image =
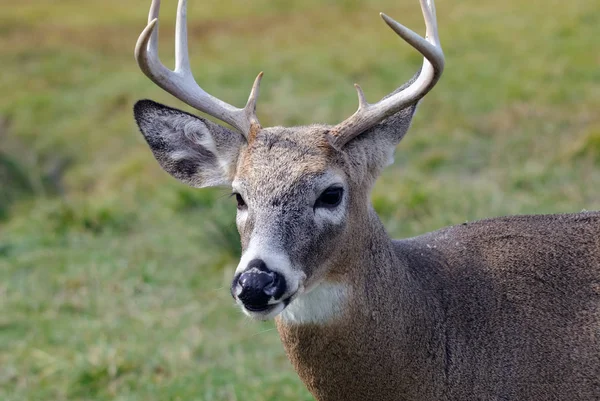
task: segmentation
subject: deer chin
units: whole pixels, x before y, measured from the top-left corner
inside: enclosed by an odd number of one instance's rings
[[[263,321],[271,319],[275,317],[281,313],[289,304],[294,296],[291,296],[276,303],[267,305],[258,309],[255,309],[251,307],[240,304],[244,314],[253,319]]]

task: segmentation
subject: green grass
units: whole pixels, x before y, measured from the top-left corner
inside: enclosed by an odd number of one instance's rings
[[[183,187],[159,169],[134,125],[131,108],[137,98],[148,98],[186,108],[150,83],[137,68],[132,56],[134,43],[144,24],[149,0],[91,2],[26,0],[18,2],[0,0],[0,44],[2,65],[0,107],[0,400],[311,400],[286,358],[272,324],[249,321],[234,306],[227,289],[240,252],[228,190],[194,190]],[[411,130],[397,150],[396,164],[387,170],[374,190],[374,203],[393,236],[409,236],[469,220],[506,214],[567,212],[600,208],[600,63],[596,50],[600,29],[600,9],[588,0],[559,1],[455,2],[438,1],[440,32],[448,64],[441,82],[422,105]],[[258,113],[264,125],[286,125],[341,121],[356,109],[356,97],[351,83],[360,82],[372,102],[412,75],[420,58],[388,30],[376,14],[381,10],[421,32],[422,24],[418,2],[389,0],[208,2],[190,1],[191,49],[195,74],[206,90],[236,105],[243,105],[256,73],[265,70]],[[175,1],[163,1],[161,55],[166,64],[172,63]]]

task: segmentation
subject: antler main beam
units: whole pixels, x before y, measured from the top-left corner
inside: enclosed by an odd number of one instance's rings
[[[424,62],[420,73],[416,80],[404,89],[399,92],[385,98],[374,104],[369,104],[366,100],[363,92],[359,85],[355,84],[358,94],[359,108],[353,115],[333,128],[329,134],[331,144],[339,150],[349,141],[391,115],[418,101],[433,88],[441,76],[444,66],[444,56],[440,45],[437,26],[435,6],[433,0],[420,0],[422,10],[426,26],[426,37],[424,38],[382,13],[381,16],[389,27],[424,56]]]
[[[173,71],[163,65],[158,56],[158,19],[160,7],[160,0],[152,0],[148,20],[148,24],[141,34],[137,42],[135,50],[135,57],[142,71],[155,83],[160,87],[185,103],[234,127],[247,138],[252,129],[260,126],[256,113],[256,102],[258,97],[262,71],[257,77],[254,83],[247,103],[244,108],[237,108],[211,95],[202,89],[196,82],[191,72],[187,41],[187,25],[186,21],[187,7],[187,0],[179,0],[176,23],[175,49],[176,53],[176,65]]]

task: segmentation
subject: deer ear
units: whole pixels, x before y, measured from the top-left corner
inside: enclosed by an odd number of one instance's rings
[[[365,163],[369,166],[369,170],[379,174],[386,167],[394,163],[394,154],[397,146],[409,129],[416,109],[416,104],[401,110],[363,133],[350,141],[346,146],[346,151],[355,154],[365,154],[366,159]]]
[[[171,108],[149,100],[139,100],[134,107],[134,115],[138,126],[154,155],[156,159],[165,171],[184,183],[194,187],[204,187],[224,185],[230,184],[233,178],[240,149],[245,145],[246,141],[242,135],[219,125],[176,109]]]

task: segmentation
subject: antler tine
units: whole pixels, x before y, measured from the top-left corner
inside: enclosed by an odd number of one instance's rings
[[[160,0],[152,0],[152,1],[148,17],[148,25],[154,20],[158,20],[159,13],[160,9]],[[153,30],[152,36],[150,40],[150,46],[153,50],[153,51],[157,52],[158,42],[158,33],[159,29],[158,25],[154,31]]]
[[[141,34],[137,42],[135,50],[135,57],[142,71],[155,83],[164,90],[193,107],[231,125],[247,138],[252,130],[260,126],[256,113],[256,105],[262,73],[255,80],[247,105],[243,108],[237,108],[205,92],[196,82],[191,72],[187,41],[187,0],[179,0],[176,23],[176,33],[175,42],[176,61],[175,70],[171,71],[162,64],[158,56],[158,18],[160,6],[160,0],[152,0],[148,20],[148,24]]]
[[[416,80],[402,90],[385,98],[374,104],[369,104],[365,99],[364,94],[360,86],[356,85],[359,99],[359,108],[353,115],[333,128],[329,134],[330,142],[335,148],[340,149],[349,141],[375,125],[387,117],[418,101],[433,88],[441,76],[444,66],[444,56],[440,45],[437,26],[435,7],[433,0],[420,0],[426,27],[426,39],[382,13],[381,17],[398,35],[417,50],[424,56],[423,66]]]
[[[175,55],[176,61],[175,68],[175,72],[191,73],[188,49],[187,36],[187,1],[183,0],[178,2],[178,6],[176,19],[175,38]]]
[[[244,107],[247,117],[251,124],[251,126],[256,126],[260,127],[260,124],[256,115],[256,105],[260,90],[260,84],[263,76],[263,72],[260,72],[256,78],[252,87],[246,106]]]

